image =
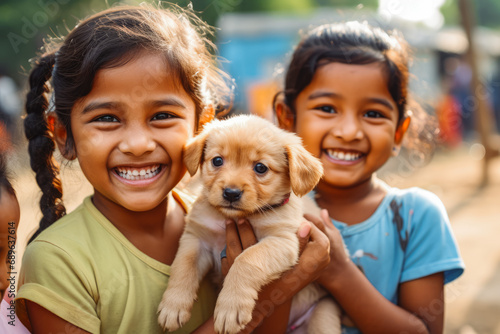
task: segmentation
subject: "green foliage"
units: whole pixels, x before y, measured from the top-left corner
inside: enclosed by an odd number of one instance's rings
[[[500,28],[500,0],[482,0],[480,1],[472,1],[472,7],[476,13],[476,23],[479,25],[485,26],[493,28]]]
[[[457,2],[457,0],[447,0],[441,8],[441,12],[443,15],[445,22],[446,25],[459,25],[460,23],[460,14]]]
[[[81,19],[87,16],[114,4],[118,0],[107,0],[108,4],[102,0],[2,0],[0,7],[0,43],[0,66],[6,70],[10,76],[20,83],[23,82],[31,66],[28,61],[42,52],[41,48],[45,39],[49,38],[65,36],[69,30]],[[141,1],[128,1],[128,3],[138,3]]]
[[[483,26],[495,29],[500,29],[500,0],[483,0],[477,1],[469,0],[471,8],[475,11],[475,21],[476,25]],[[446,25],[460,25],[461,23],[460,12],[458,6],[458,0],[447,0],[441,8],[441,11],[444,17]]]
[[[0,4],[0,34],[2,38],[0,42],[0,66],[7,69],[9,75],[15,78],[19,83],[23,82],[30,68],[29,59],[33,58],[40,54],[44,39],[48,37],[57,37],[64,36],[81,19],[117,3],[119,0],[3,0]],[[350,0],[180,0],[176,1],[172,0],[184,8],[192,1],[193,8],[208,24],[215,26],[220,15],[230,12],[264,12],[306,13],[317,7],[322,6],[354,8],[361,3],[364,7],[376,8],[378,0],[361,0],[354,2]],[[121,3],[138,4],[144,0],[122,0]],[[145,0],[151,3],[154,0]]]
[[[7,69],[10,75],[20,82],[24,81],[26,73],[30,70],[29,59],[36,56],[43,44],[43,39],[49,36],[64,36],[70,28],[74,27],[78,20],[115,4],[119,0],[1,0],[0,7],[0,66]],[[220,15],[231,12],[261,12],[306,13],[318,7],[358,8],[362,7],[376,10],[379,0],[221,0],[172,0],[184,8],[191,2],[194,9],[208,24],[215,26]],[[500,27],[500,0],[472,1],[476,11],[478,24],[496,28]],[[457,0],[447,0],[442,9],[446,24],[460,24],[459,12],[457,6]],[[122,0],[120,3],[137,4],[143,1],[155,3],[159,0]]]

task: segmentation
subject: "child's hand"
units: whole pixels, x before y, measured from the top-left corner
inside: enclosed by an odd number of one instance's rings
[[[316,263],[316,267],[325,267],[330,260],[328,255],[329,246],[329,242],[320,230],[308,222],[303,222],[299,228],[297,234],[299,241],[299,262],[306,262],[310,264]],[[232,220],[226,221],[226,256],[221,259],[221,267],[223,276],[226,276],[236,257],[245,249],[257,243],[257,240],[251,225],[247,219],[239,219],[237,223]],[[307,252],[303,253],[307,245]],[[314,269],[318,271],[317,274],[319,274],[320,270]]]
[[[330,244],[330,248],[329,252],[330,260],[329,264],[320,275],[317,281],[323,285],[323,282],[331,281],[343,272],[343,268],[350,260],[345,248],[342,237],[338,229],[331,222],[327,210],[323,209],[321,212],[320,217],[308,214],[303,216],[310,221],[328,237]]]
[[[223,276],[226,276],[236,257],[245,249],[257,243],[257,240],[249,221],[245,219],[239,219],[236,224],[233,220],[226,221],[226,257],[221,258],[221,267]]]
[[[286,272],[278,279],[263,288],[259,295],[259,299],[253,313],[253,319],[241,333],[249,333],[259,325],[263,320],[268,318],[254,333],[284,332],[287,326],[292,297],[304,287],[318,278],[330,261],[329,250],[329,240],[321,230],[312,223],[304,221],[298,229],[297,234],[300,246],[299,261],[293,268]],[[257,239],[249,222],[245,219],[240,219],[237,224],[233,221],[226,221],[226,257],[222,259],[222,272],[225,276],[237,256],[245,249],[257,243]]]

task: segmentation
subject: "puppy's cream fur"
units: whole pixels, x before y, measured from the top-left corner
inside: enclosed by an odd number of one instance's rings
[[[185,146],[184,160],[190,174],[194,175],[199,167],[203,188],[186,219],[186,225],[172,269],[169,283],[159,307],[159,323],[170,331],[176,330],[189,320],[192,306],[201,280],[211,269],[220,274],[220,254],[225,244],[225,223],[227,219],[248,218],[259,242],[243,251],[235,260],[223,283],[214,312],[215,330],[219,333],[237,333],[251,320],[253,309],[261,287],[274,280],[297,263],[299,247],[296,233],[303,218],[303,204],[300,197],[311,191],[319,181],[323,171],[321,163],[303,148],[299,137],[280,129],[263,119],[255,116],[237,116],[224,121],[214,121],[206,125],[201,133]],[[334,333],[334,326],[340,334],[339,310],[330,298],[319,301],[310,319],[315,319],[307,329],[307,333]],[[320,298],[327,294],[313,283],[301,291],[294,299],[291,315],[291,321],[301,316]],[[225,189],[241,191],[240,198],[229,200],[223,195]],[[307,206],[316,209],[310,202]]]

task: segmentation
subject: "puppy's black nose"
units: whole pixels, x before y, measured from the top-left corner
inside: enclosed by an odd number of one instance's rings
[[[240,199],[242,195],[242,191],[238,189],[229,188],[225,188],[223,191],[223,197],[230,202],[234,202]]]

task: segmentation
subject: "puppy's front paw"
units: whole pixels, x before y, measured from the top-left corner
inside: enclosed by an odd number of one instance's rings
[[[164,295],[158,309],[158,321],[160,325],[164,330],[171,331],[175,331],[181,327],[190,319],[191,313],[192,302],[189,302],[185,299],[177,298],[173,297],[171,293],[167,290]]]
[[[237,333],[243,329],[252,319],[252,312],[255,305],[255,300],[252,298],[243,298],[237,295],[230,296],[222,290],[218,298],[214,313],[214,328],[217,333],[221,333],[228,334]]]

